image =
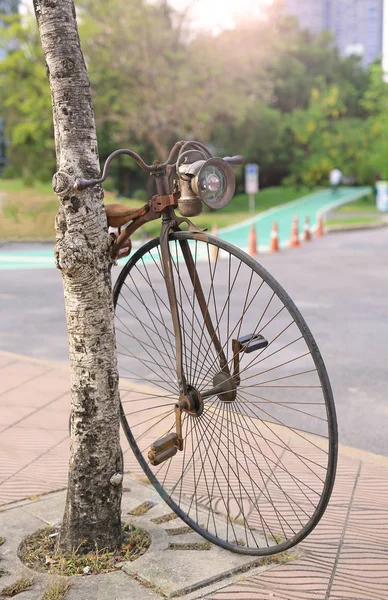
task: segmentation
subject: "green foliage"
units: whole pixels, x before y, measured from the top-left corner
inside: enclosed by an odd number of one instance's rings
[[[145,202],[147,201],[147,195],[146,190],[142,189],[138,189],[134,192],[133,196],[135,200],[137,200]]]
[[[118,147],[131,147],[149,161],[166,158],[169,148],[178,139],[198,139],[209,144],[217,155],[243,153],[247,161],[260,164],[261,186],[278,185],[285,177],[288,184],[309,186],[326,184],[329,171],[335,166],[361,183],[373,183],[377,170],[387,177],[388,141],[388,84],[383,81],[381,68],[375,65],[363,70],[357,57],[340,58],[330,34],[316,36],[300,30],[295,19],[282,15],[276,2],[268,10],[268,19],[247,21],[217,35],[205,33],[191,35],[185,14],[172,9],[166,1],[113,0],[108,4],[93,0],[80,0],[77,4],[81,40],[91,82],[101,160]],[[31,16],[3,16],[7,26],[3,28],[0,49],[8,53],[0,63],[0,117],[6,119],[9,163],[4,172],[9,177],[22,177],[27,187],[37,179],[49,181],[55,166],[53,131],[49,88],[36,25]],[[145,187],[146,180],[134,161],[123,157],[113,163],[107,188],[128,197]],[[243,189],[243,169],[237,169],[238,189]]]
[[[366,158],[372,144],[373,130],[371,122],[360,117],[350,117],[347,112],[347,107],[343,99],[342,89],[336,86],[328,87],[322,83],[320,88],[313,88],[309,105],[306,110],[297,110],[287,115],[287,132],[289,136],[290,170],[289,183],[300,181],[306,185],[327,184],[330,171],[337,166],[344,174],[362,184],[371,183],[378,166],[375,160],[373,168],[370,158]]]
[[[5,17],[9,26],[2,31],[1,45],[13,48],[0,63],[0,115],[6,119],[6,133],[9,143],[8,159],[12,166],[14,175],[19,175],[25,178],[26,184],[31,185],[34,179],[50,179],[55,165],[51,103],[48,83],[45,72],[45,64],[36,26],[31,17],[16,15]]]
[[[361,66],[358,58],[353,56],[344,59],[340,58],[333,39],[329,33],[320,34],[315,36],[307,31],[299,31],[295,24],[293,30],[289,32],[288,36],[279,40],[282,50],[281,54],[274,59],[269,71],[271,77],[274,83],[273,106],[283,112],[291,112],[298,109],[308,109],[312,90],[323,83],[341,88],[341,94],[350,115],[357,116],[362,112],[359,102],[368,85],[368,74]]]

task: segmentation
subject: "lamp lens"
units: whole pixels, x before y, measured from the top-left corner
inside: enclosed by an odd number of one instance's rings
[[[222,170],[218,166],[210,165],[205,167],[201,170],[198,183],[202,199],[210,206],[214,203],[216,203],[221,199],[225,192],[227,185],[225,176]]]

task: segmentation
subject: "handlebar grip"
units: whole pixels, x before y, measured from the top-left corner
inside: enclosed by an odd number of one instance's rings
[[[98,180],[92,179],[93,180],[76,179],[75,186],[74,184],[74,189],[81,191],[82,191],[98,183],[102,180]]]
[[[244,164],[245,161],[244,156],[240,155],[236,155],[232,157],[224,157],[223,159],[231,165],[235,165],[235,166]]]

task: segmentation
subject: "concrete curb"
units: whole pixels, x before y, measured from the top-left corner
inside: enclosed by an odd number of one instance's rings
[[[361,231],[375,229],[380,229],[388,227],[388,222],[375,222],[377,223],[343,226],[345,225],[336,226],[330,226],[325,228],[327,234],[340,233],[344,233],[354,231]]]

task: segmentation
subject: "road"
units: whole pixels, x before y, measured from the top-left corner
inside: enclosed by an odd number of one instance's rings
[[[387,356],[388,324],[388,229],[334,234],[316,240],[300,249],[287,250],[277,255],[263,255],[261,262],[281,283],[298,306],[315,336],[324,358],[332,383],[338,414],[341,443],[388,456],[388,379]],[[67,360],[67,345],[63,298],[60,274],[54,269],[0,270],[0,349],[41,358]],[[120,272],[117,266],[114,270],[114,280]]]

